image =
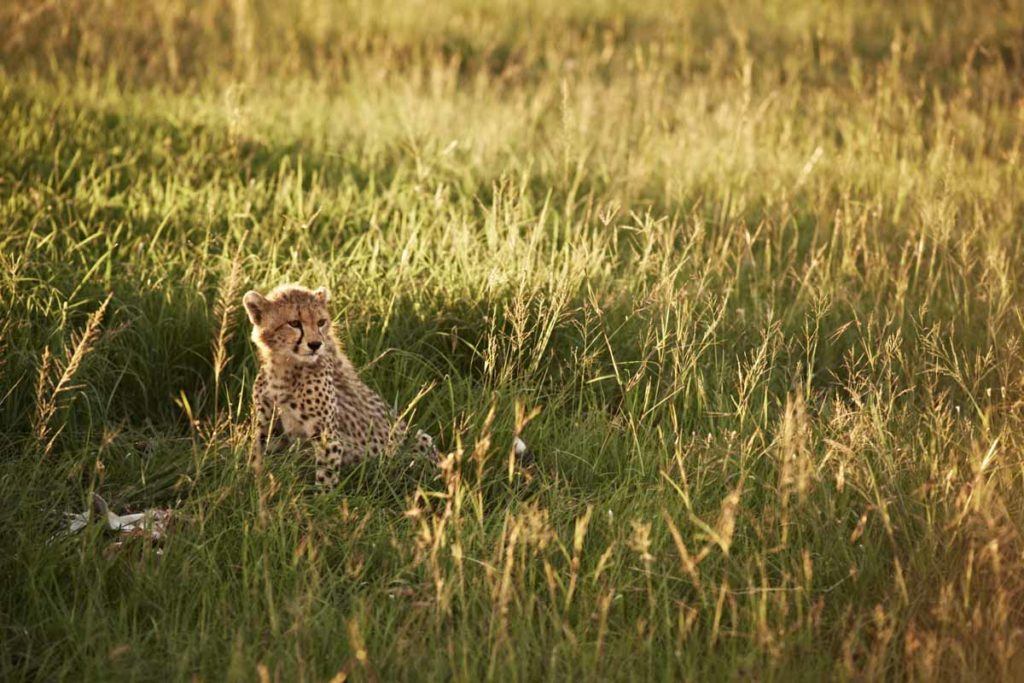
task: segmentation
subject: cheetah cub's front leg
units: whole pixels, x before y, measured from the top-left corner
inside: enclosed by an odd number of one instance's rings
[[[341,467],[358,461],[359,456],[356,445],[352,437],[341,430],[334,394],[326,389],[319,405],[312,405],[304,402],[303,398],[297,398],[284,407],[285,413],[292,412],[295,423],[295,429],[302,431],[313,442],[316,467],[316,483],[323,491],[331,490],[339,483]],[[314,389],[324,389],[325,385],[321,382],[313,382]],[[303,410],[311,411],[304,414]]]
[[[333,431],[325,433],[317,440],[315,456],[316,460],[316,483],[322,490],[329,491],[339,484],[341,467],[357,460],[352,442],[342,435]]]
[[[274,402],[268,391],[267,382],[261,372],[257,377],[253,390],[253,405],[256,422],[256,437],[254,441],[254,450],[257,455],[261,455],[270,450],[272,445],[271,440],[285,437],[280,415],[275,409]]]

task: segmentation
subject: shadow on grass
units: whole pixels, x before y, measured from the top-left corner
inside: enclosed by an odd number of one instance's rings
[[[235,137],[224,127],[171,121],[159,114],[125,115],[66,101],[48,110],[49,99],[17,87],[5,94],[4,108],[39,126],[42,109],[57,135],[42,137],[31,153],[2,159],[11,183],[0,184],[0,196],[22,198],[44,187],[51,197],[35,216],[26,210],[13,223],[4,249],[14,249],[40,215],[53,213],[70,228],[55,232],[49,252],[41,249],[25,261],[21,275],[27,283],[46,282],[52,293],[45,302],[34,289],[15,289],[2,310],[6,319],[21,322],[7,333],[8,362],[0,366],[0,421],[10,438],[28,435],[35,403],[35,375],[44,347],[58,347],[92,310],[81,302],[98,301],[107,288],[116,294],[105,327],[120,331],[103,337],[79,372],[82,393],[60,417],[68,443],[97,441],[111,425],[149,426],[169,435],[189,435],[189,418],[210,419],[215,391],[212,352],[218,321],[212,306],[219,282],[193,287],[195,264],[185,257],[161,262],[151,255],[139,256],[157,240],[180,246],[206,240],[207,257],[223,250],[231,217],[216,214],[205,223],[192,214],[162,219],[152,211],[141,217],[122,198],[140,178],[177,174],[184,187],[267,181],[266,195],[274,195],[282,170],[301,158],[304,170],[296,190],[309,191],[314,177],[325,185],[349,183],[365,194],[400,181],[412,163],[398,145],[368,168],[297,141],[276,145]],[[450,395],[429,397],[417,412],[429,424],[447,426],[467,408],[479,411],[495,392],[517,394],[572,423],[582,415],[598,413],[610,423],[634,411],[648,386],[659,396],[671,395],[677,378],[651,362],[650,333],[662,319],[675,324],[678,311],[639,306],[637,298],[648,283],[639,277],[631,291],[620,291],[637,230],[622,227],[621,264],[587,278],[586,287],[602,294],[599,311],[583,287],[572,293],[548,338],[536,333],[550,323],[540,303],[527,300],[522,328],[533,331],[520,341],[510,310],[516,287],[475,298],[428,290],[396,295],[386,311],[377,307],[345,322],[352,357],[360,366],[385,354],[364,373],[387,400],[403,406],[423,385],[441,383]],[[693,383],[667,401],[683,415],[683,431],[714,431],[716,415],[732,409],[735,373],[760,344],[767,312],[785,306],[780,351],[766,381],[769,403],[777,413],[792,387],[805,351],[798,345],[812,302],[793,301],[801,286],[788,271],[813,257],[807,237],[816,215],[810,212],[789,226],[790,260],[775,273],[754,273],[754,266],[736,265],[744,290],[735,295],[707,362],[694,369]],[[827,339],[810,370],[812,387],[827,392],[847,385],[854,366],[845,361],[871,343],[864,330],[846,325],[869,301],[865,295],[818,321],[817,338]],[[244,320],[233,328],[221,390],[226,405],[244,406],[254,371]],[[527,189],[535,202],[565,202],[570,189],[533,177]],[[912,349],[926,320],[904,313],[886,333],[901,332],[903,344]],[[461,190],[479,212],[487,205],[494,184],[485,178]],[[985,339],[961,325],[955,341],[965,351],[984,348]],[[74,189],[101,173],[106,201],[82,195]],[[710,231],[721,233],[764,219],[753,209],[736,224],[709,223]],[[943,318],[942,302],[956,302],[955,296],[933,296],[927,316]],[[253,206],[253,222],[276,222],[269,205]],[[331,245],[332,239],[323,220],[308,238]],[[770,298],[760,302],[748,292],[773,279]],[[903,311],[915,311],[929,296],[910,293]],[[598,178],[588,178],[579,195],[606,190]],[[665,410],[652,412],[643,427],[652,429],[665,419]],[[708,326],[707,305],[697,319],[682,322],[697,329]],[[348,217],[351,238],[370,228]],[[767,243],[753,243],[750,262],[756,262]],[[675,214],[695,210],[695,205],[660,207]],[[97,264],[106,266],[102,286],[93,275]],[[697,384],[710,388],[711,401],[696,394]],[[58,303],[77,291],[72,309]],[[498,355],[489,356],[486,349],[497,339]],[[582,231],[601,229],[596,219]],[[685,281],[680,276],[680,296],[686,295]],[[946,380],[953,394],[963,389]]]

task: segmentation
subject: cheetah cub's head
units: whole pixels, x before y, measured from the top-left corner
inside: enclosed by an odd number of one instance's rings
[[[306,363],[316,362],[335,346],[331,331],[331,321],[327,306],[329,298],[328,290],[322,287],[313,291],[299,285],[283,285],[274,289],[266,297],[253,290],[245,294],[243,300],[249,318],[253,325],[252,338],[263,360],[268,362],[283,361]]]

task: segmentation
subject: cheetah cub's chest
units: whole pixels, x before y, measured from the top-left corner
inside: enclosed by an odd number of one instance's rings
[[[281,428],[287,436],[303,438],[313,438],[319,435],[334,417],[335,389],[332,382],[330,370],[321,363],[315,366],[291,368],[286,372],[272,379],[269,383],[267,395],[281,422]]]

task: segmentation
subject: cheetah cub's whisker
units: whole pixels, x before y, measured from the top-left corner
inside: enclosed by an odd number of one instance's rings
[[[243,301],[253,327],[252,338],[259,356],[260,369],[254,385],[253,403],[258,422],[256,448],[261,451],[267,447],[272,436],[314,442],[318,484],[327,490],[338,484],[340,468],[368,457],[390,454],[406,446],[412,451],[436,461],[438,452],[430,435],[419,430],[410,435],[408,425],[397,417],[380,396],[363,382],[335,337],[328,308],[329,294],[326,288],[310,290],[298,285],[281,285],[264,297],[255,291],[246,292]]]

